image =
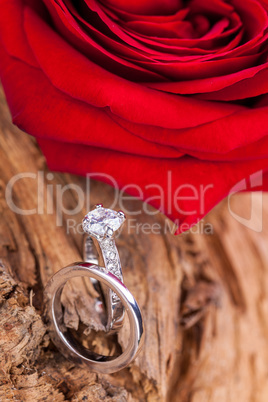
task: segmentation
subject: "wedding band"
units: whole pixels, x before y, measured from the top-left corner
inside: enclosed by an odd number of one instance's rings
[[[129,365],[139,352],[143,344],[144,334],[142,315],[136,300],[123,283],[123,279],[120,261],[114,238],[115,231],[121,226],[125,219],[123,213],[105,209],[99,204],[96,209],[88,213],[83,221],[83,227],[87,234],[84,244],[84,256],[86,261],[72,264],[58,271],[48,282],[45,288],[45,297],[49,331],[52,341],[64,356],[80,365],[85,366],[98,373],[113,373]],[[127,346],[120,356],[109,356],[98,354],[82,346],[64,324],[64,316],[61,301],[61,294],[67,281],[76,277],[89,277],[98,293],[103,296],[106,309],[107,321],[106,328],[107,334],[117,331],[122,327],[124,319],[124,311],[128,315],[130,331]],[[103,267],[97,264],[98,259],[93,247],[93,241],[99,252],[99,260],[103,260]]]

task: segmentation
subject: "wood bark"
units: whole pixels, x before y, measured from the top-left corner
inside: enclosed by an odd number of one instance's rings
[[[218,206],[191,232],[176,237],[166,229],[173,226],[161,213],[150,215],[144,212],[136,217],[136,228],[124,228],[118,241],[125,282],[138,301],[143,313],[146,330],[145,344],[140,355],[130,367],[112,375],[98,375],[75,366],[60,355],[50,341],[43,315],[43,288],[49,277],[63,266],[82,259],[82,235],[77,231],[67,230],[70,217],[64,208],[72,209],[78,205],[79,198],[75,188],[65,190],[63,197],[62,226],[55,207],[59,200],[59,189],[72,182],[86,193],[86,179],[78,176],[50,172],[35,140],[12,125],[4,95],[0,93],[0,239],[0,401],[165,401],[196,402],[267,402],[268,395],[268,195],[258,195],[254,201],[255,224],[262,214],[263,230],[257,232],[241,224],[230,214],[226,200]],[[87,283],[79,279],[70,284],[63,298],[66,325],[76,330],[87,329],[91,324]],[[111,186],[91,181],[90,206],[100,202],[109,206],[115,197]],[[14,184],[12,195],[13,206],[26,210],[41,208],[35,213],[24,215],[12,211],[8,191],[13,176],[26,172],[37,175],[42,183],[38,188],[35,177],[22,178]],[[251,195],[244,194],[232,197],[232,211],[249,218]],[[160,225],[160,233],[144,233],[137,228],[145,224]],[[142,210],[142,202],[129,199],[125,204],[130,211]],[[127,337],[127,327],[115,339],[123,348]],[[84,204],[72,218],[78,223],[87,211]],[[99,348],[98,339],[96,335],[95,346]],[[109,348],[109,344],[101,346]]]

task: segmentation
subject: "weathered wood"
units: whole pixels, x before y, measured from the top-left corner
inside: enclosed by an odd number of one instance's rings
[[[42,289],[49,277],[63,266],[81,259],[82,235],[76,231],[67,232],[69,215],[64,211],[62,215],[62,225],[58,226],[55,206],[58,202],[56,190],[70,183],[75,184],[86,193],[86,179],[68,174],[50,173],[35,140],[12,125],[4,97],[1,92],[0,119],[0,266],[0,401],[64,401],[125,401],[235,402],[240,401],[266,402],[268,398],[268,221],[267,195],[263,196],[263,231],[258,233],[244,227],[231,216],[225,201],[215,208],[203,221],[213,229],[201,234],[204,222],[195,228],[196,232],[175,236],[165,231],[166,219],[159,213],[153,216],[143,213],[136,217],[136,224],[160,224],[160,234],[154,233],[146,234],[129,227],[124,228],[118,242],[126,284],[137,299],[143,312],[146,329],[146,337],[143,351],[131,367],[113,375],[97,375],[75,366],[63,358],[51,344],[41,317],[43,309]],[[90,297],[86,281],[76,280],[68,288],[68,298],[64,297],[65,321],[69,327],[80,330],[91,325]],[[13,201],[20,209],[37,209],[38,199],[44,201],[44,212],[27,215],[16,213],[11,210],[6,191],[14,175],[26,172],[37,174],[43,183],[37,192],[37,180],[31,177],[18,180],[13,189]],[[113,188],[95,181],[91,186],[90,205],[100,202],[109,206],[113,200]],[[250,195],[233,196],[232,208],[244,215],[250,204]],[[71,189],[64,192],[64,205],[70,209],[76,207],[78,200],[76,191]],[[128,200],[125,204],[129,210],[141,209],[141,201]],[[72,218],[79,223],[87,209],[84,205]],[[118,336],[118,343],[123,347],[127,337],[127,327]],[[96,347],[102,346],[96,341]]]

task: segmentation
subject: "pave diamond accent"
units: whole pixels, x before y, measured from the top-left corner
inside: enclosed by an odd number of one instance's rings
[[[110,260],[114,260],[116,257],[116,253],[114,251],[110,250],[109,252],[108,250],[107,256]]]
[[[99,242],[103,257],[105,265],[107,270],[117,277],[122,283],[123,281],[123,277],[122,273],[120,260],[117,249],[114,239],[105,239]],[[115,304],[119,302],[120,302],[120,298],[112,291],[111,290],[112,303]]]
[[[122,279],[123,281],[120,261],[117,249],[114,239],[109,239],[108,243],[106,238],[105,240],[99,242],[103,257],[105,265],[108,271],[112,273],[116,276],[122,281]]]
[[[87,214],[83,220],[82,225],[84,231],[98,238],[103,238],[106,234],[109,227],[113,232],[120,228],[123,223],[125,219],[124,215],[121,214],[114,210],[108,209],[102,207],[98,207]]]
[[[113,241],[109,239],[106,239],[102,241],[102,248],[104,249],[108,249],[113,247]]]

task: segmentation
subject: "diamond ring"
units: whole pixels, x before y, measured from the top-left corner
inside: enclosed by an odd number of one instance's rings
[[[87,366],[93,371],[101,373],[110,373],[115,372],[129,365],[140,350],[143,342],[144,334],[142,315],[136,300],[123,283],[123,278],[120,260],[115,241],[115,233],[123,224],[126,218],[122,211],[117,212],[110,209],[103,208],[102,204],[98,204],[95,209],[89,212],[83,220],[82,225],[83,229],[86,234],[84,244],[84,262],[72,264],[58,271],[48,282],[45,289],[46,310],[50,335],[52,340],[64,356],[81,365]],[[106,330],[108,334],[119,331],[124,323],[124,314],[127,313],[130,329],[129,342],[122,354],[118,356],[108,356],[98,354],[82,346],[64,324],[63,312],[61,302],[61,294],[66,282],[73,277],[89,277],[99,296],[98,300],[105,306],[106,314]]]

